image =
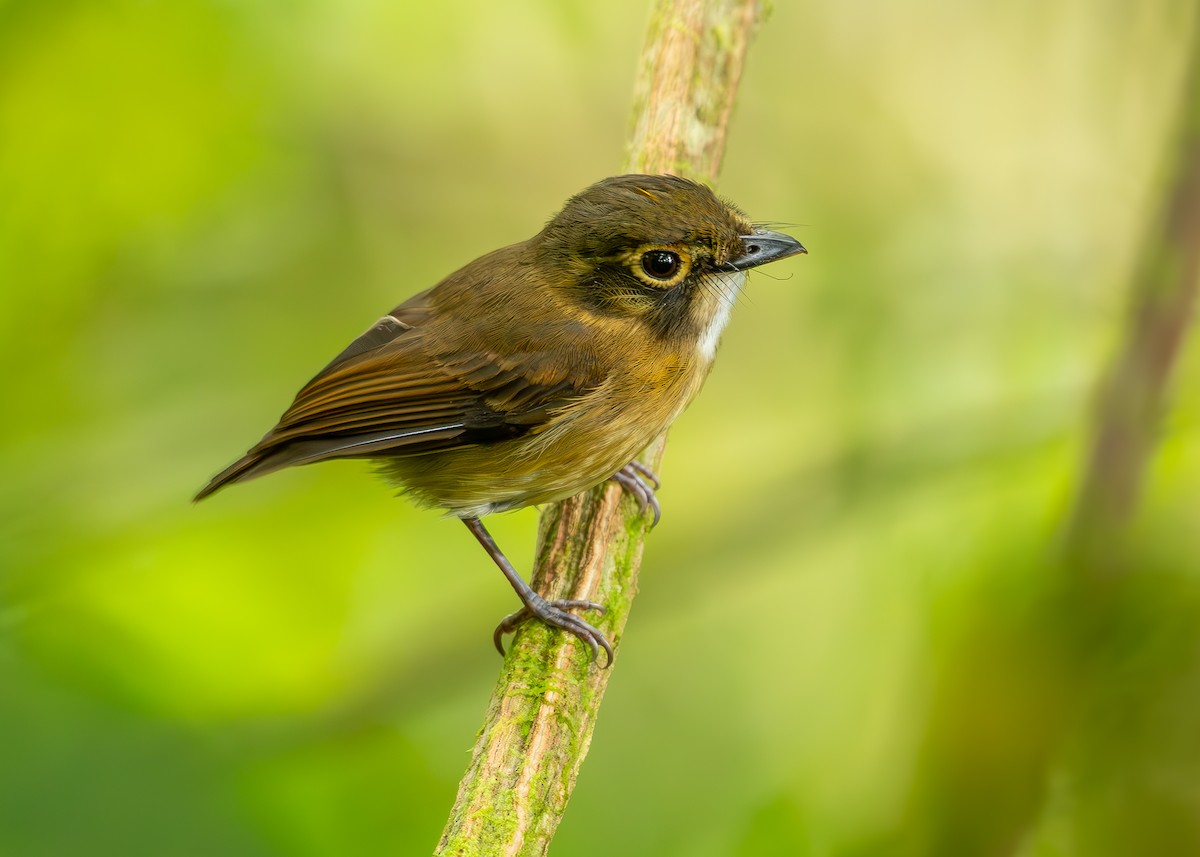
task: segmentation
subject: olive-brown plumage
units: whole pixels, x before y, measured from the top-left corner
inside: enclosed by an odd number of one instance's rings
[[[650,473],[626,467],[638,452],[669,426],[699,390],[710,368],[716,344],[749,267],[805,250],[791,237],[754,228],[736,208],[719,200],[706,186],[677,177],[630,175],[606,179],[578,194],[533,238],[481,257],[393,310],[352,343],[301,390],[275,427],[241,459],[219,474],[196,497],[200,500],[224,486],[290,466],[337,458],[372,458],[419,502],[463,518],[508,577],[526,606],[497,630],[507,630],[532,614],[576,634],[592,645],[612,649],[597,630],[564,608],[541,600],[516,574],[477,520],[481,515],[559,500],[613,477],[645,500],[654,500]]]

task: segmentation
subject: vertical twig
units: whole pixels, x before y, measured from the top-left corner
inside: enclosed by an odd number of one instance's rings
[[[1182,90],[1180,123],[1166,157],[1161,178],[1163,191],[1161,207],[1156,213],[1143,243],[1131,288],[1131,308],[1128,332],[1100,389],[1096,417],[1096,427],[1079,493],[1066,533],[1065,549],[1068,562],[1089,575],[1117,569],[1121,560],[1115,539],[1133,512],[1167,404],[1170,377],[1192,322],[1200,281],[1200,18],[1197,14]]]
[[[1160,181],[1129,288],[1129,317],[1097,395],[1092,434],[1072,511],[1055,562],[1032,568],[1049,573],[1016,593],[1008,581],[985,591],[1000,596],[983,608],[938,657],[940,675],[930,698],[918,778],[911,791],[899,842],[889,840],[877,853],[912,855],[1015,855],[1033,852],[1048,818],[1055,829],[1078,822],[1081,807],[1101,805],[1116,816],[1138,811],[1117,806],[1120,798],[1143,794],[1145,776],[1161,777],[1162,770],[1129,763],[1149,746],[1138,730],[1157,720],[1149,713],[1162,706],[1169,673],[1176,661],[1161,656],[1161,644],[1132,639],[1160,618],[1168,625],[1182,614],[1159,616],[1143,593],[1128,585],[1121,534],[1133,513],[1169,397],[1170,380],[1192,320],[1200,271],[1200,42],[1194,37],[1180,92],[1180,121],[1166,141]],[[1153,822],[1091,825],[1092,845],[1096,830],[1121,831],[1112,852],[1176,853],[1133,837],[1132,830],[1147,834],[1160,823],[1156,808]],[[1156,784],[1150,790],[1169,805],[1176,797]],[[1116,774],[1131,781],[1114,788]],[[1101,759],[1086,752],[1103,746]],[[1128,705],[1115,716],[1111,706]]]
[[[587,651],[572,636],[529,622],[514,638],[436,855],[544,855],[563,813],[591,739],[597,711],[611,672],[589,662]],[[747,49],[761,13],[761,0],[657,0],[653,9],[635,91],[634,128],[626,166],[627,171],[678,174],[712,181],[721,163],[728,123]],[[619,486],[608,484],[547,509],[541,516],[534,587],[548,598],[588,599],[605,604],[608,612],[596,624],[618,648],[636,589],[646,520],[632,501],[624,503]],[[657,467],[665,443],[661,437],[645,452],[644,459]]]

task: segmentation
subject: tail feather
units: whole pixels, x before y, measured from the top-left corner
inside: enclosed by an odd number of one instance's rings
[[[282,446],[271,445],[268,439],[212,478],[209,483],[196,494],[194,502],[202,500],[229,484],[250,480],[286,467],[308,464],[335,458],[352,458],[371,457],[382,453],[401,454],[432,451],[459,444],[459,438],[466,430],[464,424],[456,423],[415,431],[397,432],[385,431],[341,437],[316,438],[289,442]]]
[[[245,481],[266,473],[276,468],[271,467],[263,468],[267,461],[262,456],[252,453],[248,453],[213,477],[193,498],[193,502],[198,502],[208,497],[227,485],[237,482]]]

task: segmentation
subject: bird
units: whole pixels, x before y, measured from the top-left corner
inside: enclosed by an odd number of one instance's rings
[[[212,478],[194,497],[197,502],[228,486],[285,468],[335,459],[367,459],[418,504],[460,518],[508,580],[523,606],[498,625],[492,638],[503,655],[502,636],[532,618],[575,635],[590,649],[593,663],[603,648],[608,667],[615,657],[609,640],[574,610],[603,612],[603,606],[592,601],[544,599],[525,582],[480,521],[491,514],[559,501],[611,479],[617,481],[657,523],[659,480],[636,456],[671,425],[698,393],[712,366],[719,340],[751,268],[808,251],[794,237],[759,226],[703,183],[677,176],[628,174],[605,178],[576,194],[531,238],[486,254],[397,306],[351,343],[306,384],[270,431],[241,457]]]

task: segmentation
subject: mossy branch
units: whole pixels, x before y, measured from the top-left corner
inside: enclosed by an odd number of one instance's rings
[[[589,746],[599,705],[612,671],[590,661],[590,653],[572,636],[537,623],[526,623],[513,640],[436,855],[545,855],[562,815]],[[712,181],[717,175],[746,52],[762,12],[761,0],[656,0],[635,86],[634,127],[625,168],[627,172],[672,173]],[[618,650],[635,592],[647,519],[617,485],[608,483],[542,512],[532,585],[546,598],[594,600],[606,605],[607,611],[599,620],[590,618]],[[662,459],[664,439],[660,438],[645,451],[643,460],[656,468]]]

